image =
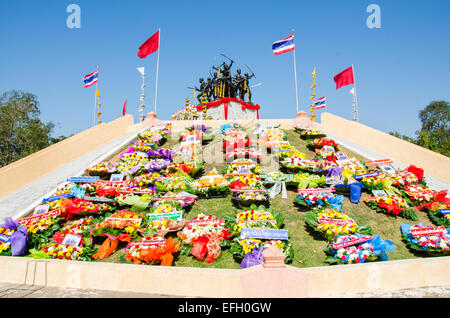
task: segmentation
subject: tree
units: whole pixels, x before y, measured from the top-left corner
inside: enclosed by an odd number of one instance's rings
[[[419,112],[419,118],[422,124],[422,126],[420,130],[415,133],[418,135],[418,144],[429,149],[448,156],[450,155],[450,104],[446,101],[432,101],[427,107]]]
[[[416,144],[423,147],[450,157],[450,104],[446,101],[432,101],[429,105],[419,112],[419,118],[421,122],[421,129],[416,132],[416,138],[412,138],[408,136],[402,135],[397,132],[390,132],[391,135]]]
[[[0,167],[7,165],[19,159],[29,155],[58,141],[64,139],[64,137],[53,138],[50,136],[54,126],[53,122],[45,123],[41,122],[39,115],[40,115],[39,104],[36,95],[16,90],[3,93],[0,97]]]

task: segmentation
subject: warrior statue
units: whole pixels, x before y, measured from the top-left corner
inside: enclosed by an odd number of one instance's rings
[[[207,101],[211,103],[214,93],[213,79],[212,78],[208,78],[207,80],[206,87],[206,91]]]
[[[244,101],[245,95],[245,82],[246,78],[244,78],[241,74],[241,70],[239,69],[237,69],[236,73],[233,79],[232,96],[230,97],[236,98],[237,95],[239,95],[239,99],[243,101]]]
[[[221,80],[218,76],[217,72],[215,72],[213,73],[212,82],[212,87],[213,99],[216,100],[219,98],[219,92],[221,81]]]
[[[230,71],[234,61],[230,59],[230,63],[228,66],[224,61],[222,64],[220,70],[221,70],[222,78],[222,83],[226,84],[225,85],[225,90],[224,95],[225,97],[229,97],[230,95],[231,86],[232,82],[231,71]],[[213,66],[214,71],[215,70],[219,70],[220,69]]]
[[[251,99],[251,92],[249,84],[249,80],[256,75],[253,75],[255,74],[250,75],[247,73],[244,74],[245,80],[245,86],[246,88],[244,94],[247,93],[248,97],[248,103],[251,104],[252,104]]]
[[[195,90],[199,92],[199,95],[197,97],[198,103],[201,104],[202,102],[202,97],[203,93],[207,93],[207,83],[203,81],[205,80],[202,78],[199,79],[200,84],[200,88],[195,87]]]

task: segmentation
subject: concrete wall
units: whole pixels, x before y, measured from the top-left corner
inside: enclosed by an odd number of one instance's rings
[[[385,133],[365,125],[336,116],[326,112],[321,115],[320,129],[326,133],[332,134],[364,147],[405,165],[411,164],[424,169],[426,173],[445,182],[450,183],[450,158]]]
[[[311,297],[336,297],[365,292],[392,292],[409,288],[434,287],[450,287],[450,276],[448,272],[450,257],[442,257],[346,265],[328,266],[302,269],[289,266],[282,268],[264,268],[260,265],[245,269],[218,269],[175,267],[166,267],[147,265],[117,264],[102,262],[83,262],[52,260],[36,260],[20,257],[0,257],[0,281],[13,284],[44,285],[51,287],[97,289],[124,292],[135,292],[192,297],[244,298]]]
[[[0,168],[0,198],[43,176],[51,172],[65,164],[121,136],[127,132],[127,128],[134,123],[132,115],[127,115],[108,123],[103,123],[41,150],[31,155],[21,159],[7,166]]]

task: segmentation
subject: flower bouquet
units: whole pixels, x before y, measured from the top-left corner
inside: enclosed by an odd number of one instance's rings
[[[329,161],[337,163],[337,159],[336,154],[334,151],[330,151],[323,148],[319,149],[315,149],[315,154],[316,152],[315,158],[320,159],[325,159]]]
[[[159,147],[160,146],[156,143],[145,139],[146,140],[142,140],[139,142],[133,142],[131,143],[131,147],[129,146],[135,152],[141,152],[145,153],[155,148]]]
[[[173,192],[188,191],[190,188],[190,184],[195,180],[186,173],[182,172],[179,172],[171,174],[166,174],[166,177],[162,178],[162,180],[156,182],[157,192],[167,192],[171,191]]]
[[[286,168],[287,172],[296,173],[301,170],[312,173],[318,173],[322,172],[327,171],[328,168],[336,166],[336,163],[325,159],[316,159],[306,160],[300,157],[294,156],[285,159],[281,163],[282,167]]]
[[[277,147],[284,142],[286,142],[287,137],[285,133],[285,132],[278,128],[268,128],[263,131],[259,136],[259,137],[261,144],[265,145],[266,148],[269,153],[273,148]]]
[[[163,159],[171,161],[172,155],[172,150],[168,148],[166,148],[160,147],[160,148],[148,150],[146,154],[149,159]]]
[[[308,146],[315,149],[319,149],[324,147],[325,146],[329,146],[333,147],[337,152],[339,149],[339,148],[337,144],[333,139],[327,138],[315,138],[317,139],[309,140],[307,142]]]
[[[177,163],[181,163],[193,161],[197,161],[202,159],[202,146],[200,141],[190,141],[186,142],[183,142],[176,144],[172,150],[172,161]]]
[[[145,139],[149,139],[161,145],[167,140],[167,136],[170,134],[171,130],[171,124],[165,124],[165,127],[161,127],[160,129],[153,127],[149,129],[147,129],[143,132],[142,133],[138,133],[138,138],[142,140]]]
[[[235,260],[240,263],[242,268],[246,268],[247,266],[245,261],[245,257],[257,251],[261,252],[271,246],[274,246],[281,250],[285,256],[284,262],[287,264],[291,263],[293,259],[293,251],[292,242],[285,240],[271,239],[263,239],[247,238],[241,239],[238,237],[234,238],[230,248],[230,252],[232,253]],[[263,259],[262,257],[259,262],[262,263]]]
[[[287,141],[283,141],[285,142],[279,142],[272,147],[272,152],[275,152],[279,159],[282,160],[293,156],[298,157],[305,159],[307,159],[306,155],[305,154],[300,152],[293,146]]]
[[[332,193],[336,190],[333,188],[317,188],[315,189],[302,189],[298,190],[298,195],[294,201],[294,203],[304,207],[309,207],[318,205],[322,206],[326,206],[330,204],[329,201],[335,203],[335,201],[339,201],[339,205],[343,201],[344,197],[335,193]]]
[[[137,193],[122,193],[114,199],[118,203],[121,208],[126,208],[133,212],[141,212],[147,209],[151,202],[151,198],[156,196],[153,194],[145,193],[141,194]]]
[[[97,180],[95,184],[95,194],[98,196],[108,198],[113,198],[117,196],[122,192],[120,191],[125,191],[129,189],[133,184],[131,180],[121,181],[115,181]]]
[[[199,115],[198,113],[195,105],[189,105],[172,114],[172,119],[175,120],[191,120],[195,118],[199,117]]]
[[[376,261],[387,261],[388,259],[386,251],[392,252],[395,248],[395,244],[391,241],[381,239],[378,234],[372,236],[356,233],[357,234],[339,235],[329,245],[325,251],[328,256],[325,261],[331,265],[336,264],[345,264],[360,263]]]
[[[293,182],[298,185],[297,186],[298,190],[299,189],[318,188],[326,185],[326,179],[324,175],[320,176],[313,174],[312,174],[305,172],[299,172],[293,176]]]
[[[391,176],[385,173],[380,173],[374,172],[376,173],[369,173],[368,175],[361,178],[360,181],[364,186],[367,190],[371,191],[372,190],[385,190],[391,186],[393,181],[392,180]]]
[[[240,189],[234,189],[230,190],[232,193],[232,200],[238,204],[244,206],[249,206],[253,204],[268,204],[269,200],[268,190],[264,189],[253,189],[249,187],[244,187]]]
[[[233,160],[246,158],[258,163],[262,161],[262,156],[261,152],[256,149],[252,148],[248,149],[241,148],[237,148],[237,149],[231,151],[227,151],[225,155],[225,159],[227,163]]]
[[[263,189],[263,185],[261,180],[261,176],[256,174],[250,173],[252,174],[234,175],[225,175],[227,178],[228,183],[229,181],[229,188],[232,189],[242,189],[246,188],[257,189]]]
[[[124,233],[134,237],[138,235],[138,230],[142,227],[141,223],[142,223],[143,216],[141,214],[124,209],[111,214],[108,214],[103,218],[93,225],[90,229],[90,234],[93,236],[104,236],[107,234],[117,237]]]
[[[202,177],[197,180],[193,181],[190,185],[191,188],[195,194],[202,198],[219,197],[223,197],[227,195],[229,191],[229,183],[226,178],[222,175],[218,174],[215,168],[205,176]]]
[[[231,236],[235,237],[240,235],[242,228],[260,228],[277,229],[283,226],[284,219],[281,213],[275,213],[272,208],[268,208],[263,205],[258,205],[252,204],[249,208],[237,210],[235,212],[235,217],[233,218],[227,216],[225,219],[228,223],[231,229],[232,229]]]
[[[240,131],[244,128],[238,123],[232,123],[230,124],[226,124],[221,126],[221,127],[222,134],[226,134],[231,132],[229,131]]]
[[[396,216],[400,215],[402,217],[413,220],[413,221],[417,220],[417,215],[412,209],[408,209],[406,201],[401,197],[397,195],[385,195],[387,196],[372,197],[368,197],[363,200],[369,207],[378,212],[392,215]]]
[[[200,130],[189,130],[182,132],[179,136],[179,140],[182,141],[192,141],[197,140],[202,141],[203,132]]]
[[[163,179],[163,175],[161,173],[157,172],[151,172],[153,173],[149,173],[137,176],[133,179],[133,184],[140,187],[148,187],[152,185],[155,185],[159,180],[159,182]]]
[[[322,138],[326,137],[326,134],[323,133],[318,130],[312,129],[304,129],[300,131],[300,137],[303,139],[315,139]]]
[[[200,171],[203,166],[203,160],[200,160],[196,161],[189,161],[181,163],[172,162],[172,163],[168,165],[166,169],[169,173],[178,172],[183,172],[189,174],[190,176],[194,176]]]
[[[370,227],[362,224],[358,221],[352,218],[346,214],[341,212],[336,209],[328,208],[324,208],[320,209],[317,209],[307,214],[305,218],[306,224],[326,238],[327,241],[332,241],[336,236],[341,235],[355,234],[356,233],[370,235],[372,231]]]
[[[129,242],[124,252],[125,253],[124,257],[126,261],[132,262],[136,264],[146,263],[147,264],[166,266],[171,266],[173,261],[173,254],[179,250],[180,243],[175,241],[170,237],[166,239],[155,235],[146,237],[139,241],[135,241]]]
[[[261,252],[273,244],[277,247],[286,255],[285,263],[292,263],[293,254],[292,244],[288,241],[286,233],[286,239],[276,239],[270,236],[263,238],[259,235],[254,233],[248,235],[255,237],[242,236],[243,229],[252,231],[257,230],[278,230],[284,226],[284,221],[283,216],[279,213],[274,213],[274,211],[261,205],[260,206],[252,205],[249,209],[237,210],[235,218],[230,222],[233,229],[232,234],[234,237],[230,250],[235,260],[241,263],[242,268],[248,267],[246,259],[256,251]],[[259,262],[262,262],[262,257]]]
[[[346,172],[345,178],[349,179],[353,177],[355,175],[360,175],[368,173],[367,169],[366,169],[365,165],[358,160],[354,158],[349,158],[351,159],[338,160],[336,161],[339,167],[343,169],[343,173],[345,170]]]
[[[423,209],[428,212],[428,215],[433,222],[438,225],[446,226],[450,226],[450,198],[447,197],[447,190],[443,190],[438,193],[434,196],[434,201],[425,203],[421,205],[416,207],[419,211]]]
[[[224,137],[223,135],[224,140],[237,139],[245,139],[248,137],[247,132],[240,127],[234,127],[223,130],[222,129]]]
[[[104,259],[113,253],[117,248],[119,241],[129,242],[133,238],[137,237],[141,230],[143,218],[141,214],[135,213],[125,209],[126,210],[121,210],[112,214],[107,214],[105,218],[101,219],[90,228],[90,234],[94,237],[103,236],[107,237],[96,253],[91,257],[94,259]]]
[[[10,255],[11,243],[11,238],[12,232],[13,234],[15,230],[6,228],[0,227],[0,254],[1,256],[6,255]]]
[[[221,247],[227,245],[227,241],[230,237],[229,228],[225,227],[225,220],[211,215],[200,214],[191,221],[187,221],[182,231],[177,232],[177,236],[181,239],[186,246],[181,249],[181,253],[186,255],[190,254],[201,260],[206,256],[206,263],[211,263],[221,255]]]
[[[410,184],[405,186],[400,192],[404,195],[403,196],[408,203],[413,206],[419,206],[431,202],[435,201],[435,198],[438,193],[437,191],[432,190],[421,184],[413,184],[415,185]]]
[[[434,227],[425,225],[421,223],[414,225],[406,224],[402,223],[401,226],[402,238],[411,249],[433,256],[450,255],[450,229],[443,226]]]
[[[210,130],[212,128],[210,127],[205,126],[207,125],[201,124],[196,124],[198,125],[193,125],[185,128],[186,130],[191,131],[198,130],[204,133]]]
[[[75,245],[85,246],[84,245],[88,246],[93,244],[92,240],[92,236],[90,234],[89,229],[93,226],[95,221],[93,217],[89,215],[89,217],[82,218],[75,221],[70,224],[66,224],[61,230],[55,232],[52,238],[56,243],[63,244],[66,239],[66,244],[67,242],[68,236],[74,236],[79,238],[79,243]]]
[[[87,175],[92,176],[98,176],[102,178],[108,177],[113,173],[116,171],[116,164],[103,161],[96,164],[86,169],[86,171]]]
[[[186,222],[183,219],[183,210],[180,204],[176,201],[161,200],[155,202],[150,210],[150,212],[146,214],[144,222],[153,234],[155,232],[162,237],[169,232],[177,231],[182,229]]]
[[[83,215],[81,216],[89,215],[93,215],[91,214],[97,215],[102,214],[106,212],[113,211],[114,207],[110,205],[116,203],[113,201],[110,203],[97,203],[85,199],[77,198],[72,199],[74,200],[68,199],[63,199],[60,211],[61,211],[61,216],[68,220],[75,216]]]
[[[58,243],[53,242],[49,242],[42,245],[41,249],[31,249],[30,253],[33,258],[42,259],[42,258],[47,259],[73,260],[76,261],[87,261],[91,260],[91,256],[93,252],[92,247],[85,247],[78,245],[74,246],[74,245]]]
[[[145,166],[148,168],[148,173],[159,172],[168,168],[167,167],[171,164],[171,161],[166,159],[151,159],[148,161],[148,165]]]
[[[258,176],[261,172],[261,167],[256,163],[250,159],[237,159],[230,163],[225,173],[230,175],[235,174],[258,174]]]
[[[137,175],[141,172],[145,171],[149,160],[146,154],[135,152],[130,153],[125,153],[121,158],[119,163],[117,167],[117,172],[124,174]]]
[[[403,189],[406,185],[416,184],[420,181],[419,180],[415,174],[406,170],[399,170],[393,177],[392,175],[393,181],[393,185],[399,188],[399,189]]]
[[[235,151],[237,149],[244,149],[254,144],[254,143],[255,142],[248,138],[237,138],[230,136],[225,136],[224,139],[222,147],[224,152],[228,153],[229,152]]]
[[[53,235],[57,231],[61,228],[61,224],[63,220],[60,216],[60,212],[61,211],[57,210],[52,211],[34,216],[23,218],[18,219],[17,222],[21,225],[25,226],[27,230],[29,239],[27,243],[30,248],[34,248],[36,249],[48,242]]]

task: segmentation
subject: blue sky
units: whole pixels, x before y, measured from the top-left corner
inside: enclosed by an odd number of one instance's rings
[[[211,66],[223,63],[222,53],[234,59],[233,74],[238,67],[245,71],[245,63],[257,74],[252,84],[263,83],[253,89],[253,101],[261,106],[260,117],[265,118],[295,118],[296,106],[292,52],[276,56],[271,51],[272,43],[285,37],[295,30],[296,56],[300,109],[309,112],[313,68],[317,70],[317,97],[327,96],[327,112],[351,119],[352,99],[349,86],[336,90],[333,76],[353,64],[355,69],[360,122],[386,132],[395,131],[412,136],[420,127],[418,112],[433,100],[450,100],[450,19],[450,1],[389,0],[305,1],[164,1],[72,0],[12,1],[0,0],[0,92],[17,89],[36,94],[40,102],[41,120],[55,122],[54,136],[75,134],[92,126],[94,119],[94,88],[83,88],[82,77],[99,67],[99,87],[101,95],[102,120],[107,122],[120,117],[124,100],[128,100],[127,113],[132,114],[137,123],[141,79],[136,67],[144,66],[146,70],[146,113],[154,109],[156,67],[156,53],[141,60],[137,55],[138,47],[161,27],[160,59],[158,93],[158,118],[170,119],[172,114],[184,105],[186,97],[193,98],[193,92],[186,87],[197,85],[199,77],[208,77]],[[368,29],[366,7],[372,3],[378,4],[381,9],[381,29]],[[81,7],[81,29],[67,28],[67,5],[74,3]]]

